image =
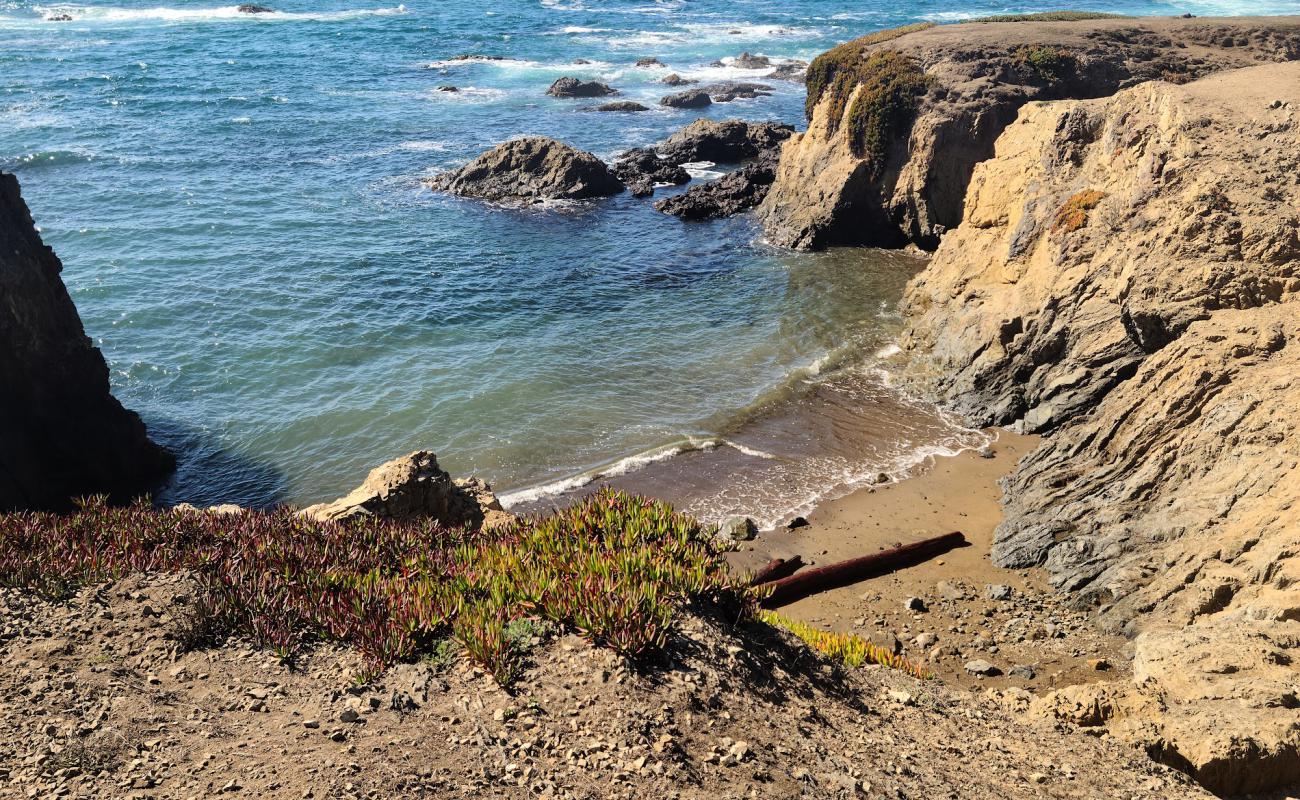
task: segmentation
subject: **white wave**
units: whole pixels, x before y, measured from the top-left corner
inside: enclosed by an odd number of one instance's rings
[[[746,455],[759,458],[766,460],[772,460],[778,458],[774,454],[764,451],[748,447],[739,443],[727,439],[723,444]]]
[[[329,12],[283,12],[277,11],[255,14],[241,13],[238,6],[224,6],[212,8],[177,8],[165,7],[143,8],[124,8],[57,4],[48,6],[33,6],[33,10],[46,19],[54,16],[67,15],[80,22],[124,22],[147,21],[176,22],[202,22],[236,20],[265,21],[299,21],[303,20],[324,21],[344,20],[368,16],[385,16],[408,13],[404,4],[393,8],[357,9]]]
[[[946,12],[937,12],[921,15],[921,19],[933,22],[957,22],[976,18],[981,15],[974,12],[966,11],[950,11]]]
[[[251,117],[245,116],[241,116],[239,117],[235,117],[230,120],[232,123],[239,124],[248,124],[252,122]]]
[[[547,484],[506,493],[499,496],[500,503],[507,508],[562,494],[588,485],[598,480],[629,474],[650,464],[670,459],[687,452],[711,450],[719,446],[720,440],[688,437],[685,441],[653,449],[621,459],[609,465]]]
[[[902,352],[901,347],[895,343],[891,343],[882,347],[873,354],[873,358],[882,360],[890,358]]]
[[[431,89],[425,94],[430,98],[442,101],[459,102],[489,101],[499,99],[506,96],[507,92],[500,89],[472,87],[458,87],[457,91],[444,91],[437,89]]]
[[[687,162],[679,165],[684,168],[693,179],[715,179],[725,174],[723,171],[711,170],[710,168],[716,166],[715,162],[707,161],[701,161],[699,162]]]

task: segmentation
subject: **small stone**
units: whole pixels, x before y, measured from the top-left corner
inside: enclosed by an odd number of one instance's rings
[[[792,530],[808,526],[810,524],[806,518],[801,516],[796,516],[787,524],[786,528]]]
[[[931,632],[923,632],[915,637],[912,641],[913,646],[919,649],[926,649],[936,644],[938,640],[938,636]]]
[[[941,581],[936,586],[936,594],[946,599],[955,601],[965,599],[967,595],[964,589],[957,584],[947,581]]]
[[[896,690],[892,690],[887,693],[890,700],[904,706],[911,706],[915,704],[914,697],[908,692]]]
[[[924,612],[928,610],[925,601],[918,597],[913,596],[907,598],[904,603],[904,608],[909,611]]]
[[[346,708],[339,715],[339,720],[346,723],[355,723],[359,721],[360,716],[356,710],[351,708]]]
[[[751,518],[738,516],[734,516],[726,520],[720,525],[718,535],[726,537],[736,541],[745,541],[753,539],[757,531],[757,525]]]
[[[1095,658],[1087,660],[1088,667],[1095,671],[1105,671],[1110,670],[1111,666],[1108,660],[1104,658]]]
[[[986,585],[985,593],[985,597],[990,600],[997,601],[1004,601],[1010,599],[1012,593],[1012,589],[1009,585],[995,584]]]
[[[989,662],[981,659],[977,659],[968,662],[964,665],[964,669],[971,674],[982,677],[993,677],[1002,674],[1000,669]]]
[[[318,729],[320,726],[320,721],[313,719],[308,719],[303,722],[304,727],[310,729]]]
[[[901,644],[897,637],[891,632],[887,631],[878,631],[869,636],[869,642],[874,646],[893,654],[898,654],[902,648]]]
[[[1010,675],[1027,680],[1033,680],[1036,676],[1035,669],[1029,665],[1016,665],[1011,668]]]

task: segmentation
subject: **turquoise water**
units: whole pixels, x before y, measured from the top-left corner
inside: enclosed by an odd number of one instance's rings
[[[695,79],[760,79],[764,73],[709,65],[746,51],[804,60],[844,39],[901,23],[1035,9],[1034,4],[956,0],[869,3],[840,0],[515,0],[508,2],[270,1],[277,14],[250,16],[212,2],[145,1],[91,4],[0,3],[0,168],[17,172],[42,233],[66,263],[65,278],[90,333],[109,358],[115,392],[182,461],[165,499],[256,504],[317,501],[347,491],[374,464],[416,448],[433,448],[451,471],[481,473],[506,490],[529,489],[620,461],[622,471],[691,442],[708,446],[743,441],[747,419],[769,419],[773,403],[802,404],[822,380],[873,388],[862,403],[904,410],[828,426],[826,438],[875,432],[896,467],[903,449],[939,451],[977,445],[978,435],[890,394],[869,361],[895,331],[894,304],[917,262],[877,253],[795,255],[767,248],[750,217],[686,226],[631,197],[549,210],[515,211],[432,195],[419,181],[518,133],[551,135],[610,159],[623,148],[655,142],[701,114],[663,110],[637,115],[583,114],[580,103],[544,97],[545,87],[562,74],[604,80],[651,106],[667,90],[654,82],[670,70]],[[1075,8],[1161,14],[1298,12],[1300,2],[1095,2]],[[702,115],[801,122],[802,86],[773,80],[774,96],[713,106]],[[809,464],[843,482],[877,467],[856,447],[841,452],[815,436],[804,443]],[[792,507],[821,491],[812,473],[773,480],[768,502]],[[504,62],[449,62],[460,53],[505,56]],[[661,58],[669,69],[633,68],[643,55]]]

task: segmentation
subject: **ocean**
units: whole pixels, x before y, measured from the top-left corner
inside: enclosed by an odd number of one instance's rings
[[[158,500],[262,506],[321,501],[346,492],[379,462],[416,449],[432,449],[452,473],[483,475],[518,509],[538,509],[583,486],[617,479],[710,519],[746,512],[767,525],[884,474],[898,480],[930,458],[985,445],[990,437],[895,389],[885,362],[900,323],[895,309],[904,284],[924,263],[918,257],[870,249],[799,255],[769,247],[751,216],[687,225],[626,194],[605,201],[514,210],[433,194],[420,181],[517,134],[547,134],[610,160],[620,151],[660,140],[698,116],[802,123],[803,87],[730,64],[741,51],[803,61],[846,39],[898,24],[1059,7],[978,0],[533,0],[463,1],[268,0],[275,13],[251,15],[211,2],[32,3],[0,1],[0,168],[17,173],[43,236],[65,263],[64,278],[88,330],[110,363],[113,390],[179,458],[180,467]],[[668,71],[701,80],[742,79],[769,82],[774,94],[690,111],[657,108]],[[1139,14],[1298,13],[1300,2],[1089,1],[1071,8]],[[550,82],[564,75],[604,81],[655,109],[641,115],[586,113],[587,102],[545,97]],[[666,67],[632,66],[653,55]]]

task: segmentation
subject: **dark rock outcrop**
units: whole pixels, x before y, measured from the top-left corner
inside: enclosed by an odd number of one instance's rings
[[[791,81],[796,82],[804,82],[808,63],[796,60],[784,63],[777,66],[772,72],[765,76],[767,78]]]
[[[563,77],[556,80],[547,90],[546,95],[563,99],[600,97],[618,94],[617,90],[603,83],[595,81],[583,81],[570,77]]]
[[[111,395],[105,358],[85,334],[79,315],[61,279],[62,264],[50,248],[42,243],[14,175],[0,172],[0,388],[0,509],[68,509],[73,498],[105,493],[118,502],[143,493],[175,466],[167,451],[151,442],[139,417],[125,408]]]
[[[777,155],[775,151],[767,151],[763,157],[715,180],[695,186],[683,193],[655,203],[656,209],[684,220],[704,220],[730,216],[755,207],[761,203],[775,177]]]
[[[636,60],[634,66],[639,68],[648,67],[662,67],[667,66],[657,58],[653,57],[644,57]]]
[[[839,245],[901,246],[910,242],[933,250],[943,232],[960,223],[968,184],[975,165],[993,155],[993,143],[1025,103],[1037,100],[1098,98],[1154,78],[1183,83],[1223,69],[1300,58],[1300,19],[1243,17],[1230,19],[1108,19],[1073,22],[1010,22],[925,26],[881,32],[841,45],[819,56],[808,69],[808,130],[785,147],[776,182],[760,210],[769,242],[804,250]]]
[[[238,13],[253,14],[274,13],[273,9],[263,6],[251,4],[242,4],[237,7]]]
[[[660,101],[661,105],[672,108],[687,109],[703,108],[713,104],[708,92],[698,89],[694,89],[663,97]]]
[[[687,79],[682,77],[676,73],[672,73],[662,78],[660,82],[667,85],[674,86],[688,85],[697,83],[698,81],[691,79]]]
[[[655,148],[662,157],[676,164],[703,161],[719,163],[735,163],[759,156],[762,152],[778,147],[795,132],[792,126],[773,122],[755,123],[734,119],[719,121],[701,119],[690,123]]]
[[[653,193],[653,184],[668,184],[679,185],[689,182],[690,174],[677,163],[663,158],[652,148],[635,148],[621,154],[612,167],[615,174],[623,181],[634,188],[632,193],[636,196],[646,196]]]
[[[621,192],[625,186],[598,157],[547,137],[526,137],[507,141],[482,154],[462,168],[439,176],[427,183],[436,191],[494,201],[519,202],[534,202],[547,199],[575,200],[608,196]]]
[[[766,56],[754,55],[747,52],[743,52],[733,60],[732,66],[743,69],[764,69],[772,66],[770,58]]]

